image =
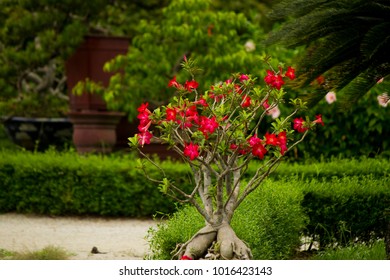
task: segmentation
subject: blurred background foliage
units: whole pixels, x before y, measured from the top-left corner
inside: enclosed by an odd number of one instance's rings
[[[184,54],[197,60],[198,66],[204,70],[197,80],[205,89],[212,83],[228,79],[230,73],[243,72],[258,76],[261,84],[267,66],[261,63],[261,57],[266,54],[273,56],[272,65],[277,66],[279,62],[295,66],[314,48],[306,41],[298,47],[279,44],[265,45],[268,34],[294,26],[294,16],[283,12],[282,5],[287,3],[289,7],[295,3],[295,12],[299,15],[299,9],[317,1],[288,1],[254,0],[237,1],[151,0],[142,1],[98,0],[92,5],[84,1],[76,0],[55,1],[51,0],[2,0],[0,4],[0,115],[6,115],[6,109],[18,107],[23,111],[31,110],[37,104],[44,104],[36,101],[35,96],[53,96],[48,91],[24,92],[23,81],[28,73],[36,73],[46,65],[54,64],[55,87],[66,96],[66,86],[59,87],[64,75],[64,61],[82,41],[86,34],[126,36],[131,42],[128,54],[117,58],[106,65],[105,70],[115,71],[122,68],[123,77],[116,73],[108,87],[100,91],[111,109],[125,111],[132,120],[139,104],[145,100],[157,105],[166,101],[173,92],[166,88],[168,82],[175,74],[181,83],[190,78],[180,71],[180,62]],[[316,86],[312,83],[300,89],[285,87],[292,97],[308,94],[317,98],[315,106],[309,111],[310,115],[322,114],[326,126],[314,132],[308,138],[290,158],[296,159],[325,156],[388,156],[390,143],[389,108],[378,106],[377,96],[390,90],[386,76],[384,82],[371,88],[368,94],[357,92],[361,98],[350,108],[342,107],[339,102],[327,104],[322,95],[315,96]],[[48,113],[54,115],[53,109],[57,106],[63,109],[67,102],[66,97],[41,106],[40,110],[49,109]],[[384,1],[370,1],[380,3],[384,14],[390,9]],[[345,8],[363,1],[343,1]],[[286,103],[281,109],[283,114],[289,109]],[[269,17],[270,12],[279,16]],[[339,2],[330,0],[329,4]]]

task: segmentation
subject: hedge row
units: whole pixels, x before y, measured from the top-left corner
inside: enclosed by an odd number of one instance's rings
[[[130,156],[113,158],[95,156],[81,157],[74,153],[61,154],[51,151],[45,154],[0,152],[0,212],[6,212],[15,211],[23,213],[31,213],[57,215],[93,215],[116,216],[153,216],[156,212],[171,213],[176,209],[173,201],[161,195],[156,185],[151,183],[143,176],[143,172],[136,167],[135,158]],[[188,189],[190,185],[187,180],[187,168],[182,165],[167,166],[167,174],[175,174],[176,182]],[[150,176],[161,177],[156,170],[150,169]]]
[[[333,246],[335,243],[344,245],[353,242],[368,242],[385,236],[386,225],[390,220],[390,176],[384,176],[381,178],[376,178],[370,174],[365,176],[334,177],[330,180],[321,180],[313,179],[303,183],[302,189],[304,196],[302,203],[304,213],[308,216],[310,221],[305,230],[305,234],[311,236],[320,241],[321,246]]]
[[[116,216],[152,216],[158,213],[171,213],[177,210],[174,202],[161,194],[157,186],[146,179],[137,167],[135,156],[80,156],[75,153],[60,153],[52,151],[45,153],[12,152],[0,151],[0,212],[16,212],[58,215],[93,215]],[[305,234],[320,236],[323,244],[345,236],[367,239],[371,232],[381,236],[384,209],[389,203],[390,162],[379,159],[357,159],[355,160],[334,160],[330,162],[319,162],[304,165],[300,164],[282,163],[271,179],[281,184],[288,182],[291,187],[302,189],[303,198],[301,206],[310,220]],[[165,162],[164,167],[168,176],[185,189],[190,190],[192,185],[188,167],[182,164]],[[160,171],[150,168],[150,176],[161,178]],[[255,162],[250,168],[248,178],[255,167]]]

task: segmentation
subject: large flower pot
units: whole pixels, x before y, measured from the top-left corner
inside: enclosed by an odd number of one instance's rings
[[[116,127],[119,121],[123,117],[124,113],[105,111],[107,112],[91,111],[85,111],[81,112],[71,112],[68,114],[69,118],[73,124],[73,142],[78,152],[83,153],[95,152],[100,153],[107,153],[111,152],[116,142]]]
[[[74,125],[73,141],[77,151],[81,153],[90,152],[111,152],[117,140],[116,131],[116,127],[120,119],[125,114],[118,112],[113,112],[107,111],[106,104],[102,98],[98,95],[86,92],[79,96],[73,95],[71,91],[78,82],[87,79],[103,84],[104,86],[108,85],[111,74],[103,71],[103,67],[105,63],[120,54],[126,54],[128,50],[129,44],[128,38],[121,37],[101,36],[87,36],[82,44],[66,62],[67,86],[68,87],[70,103],[70,112],[68,116]]]
[[[66,118],[38,118],[16,117],[4,117],[2,121],[9,137],[14,143],[28,150],[34,150],[43,151],[52,146],[60,149],[71,143],[72,137],[72,123]]]
[[[118,55],[127,53],[129,46],[129,39],[124,37],[100,36],[86,36],[84,42],[80,45],[72,56],[68,58],[65,65],[67,78],[67,83],[70,101],[70,111],[93,110],[106,110],[106,105],[101,96],[94,94],[87,93],[87,92],[80,96],[71,94],[73,88],[79,81],[83,81],[88,78],[93,81],[102,83],[104,86],[108,85],[111,74],[103,71],[104,64]]]

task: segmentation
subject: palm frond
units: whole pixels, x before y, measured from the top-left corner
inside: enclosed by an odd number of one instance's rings
[[[368,91],[376,82],[380,78],[389,74],[390,54],[390,0],[340,0],[334,1],[312,0],[305,1],[301,0],[285,0],[274,7],[274,12],[270,15],[277,18],[286,17],[293,17],[281,29],[271,34],[265,43],[270,44],[277,42],[292,47],[306,45],[306,54],[300,59],[295,87],[306,86],[320,75],[326,75],[327,81],[326,87],[317,91],[314,97],[307,97],[312,101],[319,101],[329,89],[345,92],[347,103],[353,103]],[[355,96],[350,95],[355,91]]]

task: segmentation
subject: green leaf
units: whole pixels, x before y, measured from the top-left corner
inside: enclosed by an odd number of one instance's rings
[[[166,194],[169,188],[170,183],[168,179],[167,178],[163,178],[162,184],[161,182],[159,185],[159,189],[162,193]]]

